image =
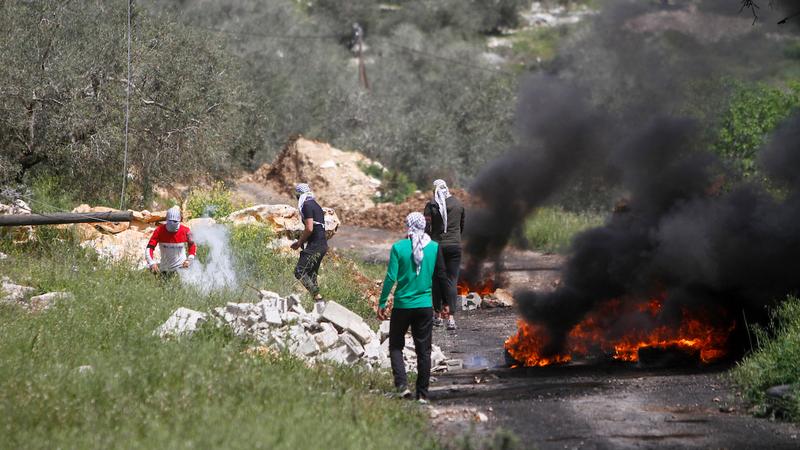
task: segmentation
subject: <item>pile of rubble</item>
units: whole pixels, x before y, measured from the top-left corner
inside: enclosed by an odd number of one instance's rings
[[[321,204],[341,210],[361,211],[375,206],[374,198],[380,195],[381,181],[366,174],[363,168],[380,164],[369,159],[360,153],[339,150],[324,142],[304,138],[300,136],[293,136],[288,142],[276,159],[271,165],[264,165],[251,176],[251,180],[268,185],[279,191],[288,191],[297,183],[304,182],[310,184]]]
[[[456,306],[465,311],[474,310],[481,308],[486,309],[504,307],[510,307],[514,306],[514,299],[511,293],[501,288],[499,288],[485,295],[482,295],[476,292],[472,292],[466,295],[460,295]]]
[[[305,228],[296,207],[281,204],[271,205],[261,204],[233,212],[224,219],[234,226],[252,224],[269,226],[276,235],[276,240],[273,245],[279,247],[288,247],[292,242],[300,237]],[[325,229],[327,239],[331,239],[336,233],[341,223],[335,210],[323,206],[325,217]]]
[[[49,308],[57,301],[74,299],[74,295],[68,292],[56,291],[34,296],[35,288],[14,283],[7,277],[0,278],[0,304],[10,304],[20,306],[31,311],[41,311]]]
[[[231,303],[207,313],[181,308],[175,311],[167,321],[153,333],[163,338],[190,334],[209,319],[215,321],[217,326],[228,326],[239,336],[253,338],[262,346],[276,352],[287,352],[309,362],[330,362],[349,365],[360,364],[372,369],[389,368],[389,321],[382,322],[377,332],[372,330],[361,317],[334,301],[327,302],[324,310],[307,312],[300,303],[298,294],[284,298],[271,291],[260,291],[260,303]],[[442,372],[460,366],[460,360],[448,360],[438,346],[434,345],[431,356],[433,372]],[[403,353],[407,370],[416,372],[416,357],[412,338],[408,335]]]

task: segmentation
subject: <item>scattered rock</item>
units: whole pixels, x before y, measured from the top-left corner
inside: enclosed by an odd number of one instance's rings
[[[15,303],[24,301],[28,297],[36,290],[32,287],[20,285],[4,280],[0,285],[0,290],[2,294],[0,298],[0,302],[9,303]]]
[[[0,252],[0,260],[3,260],[8,259],[8,255],[4,253]]]
[[[170,336],[178,336],[190,334],[197,330],[201,324],[207,320],[207,314],[181,307],[172,314],[165,323],[155,330],[154,334],[162,338]]]
[[[259,224],[269,226],[279,239],[290,240],[295,240],[300,237],[304,229],[298,210],[293,206],[282,204],[271,205],[261,204],[236,211],[227,216],[227,220],[237,225]],[[341,222],[335,210],[327,207],[322,207],[325,214],[325,226],[327,239],[331,239],[336,233]]]
[[[22,244],[34,240],[35,238],[34,230],[32,226],[21,226],[17,227],[0,227],[0,238],[10,238],[14,244]],[[0,215],[29,215],[32,211],[28,204],[21,200],[17,199],[10,205],[0,203]]]
[[[83,365],[77,368],[79,374],[90,374],[94,372],[94,367],[90,365]]]
[[[36,296],[31,297],[28,301],[28,306],[32,309],[37,310],[45,310],[52,306],[55,302],[65,300],[74,300],[74,295],[69,292],[57,291],[55,292],[51,292]]]
[[[788,416],[795,401],[795,393],[797,388],[794,385],[786,384],[770,387],[766,392],[766,401],[768,410],[778,417],[784,417]]]
[[[475,420],[481,423],[483,423],[488,422],[488,416],[485,414],[481,412],[477,412],[475,415]]]

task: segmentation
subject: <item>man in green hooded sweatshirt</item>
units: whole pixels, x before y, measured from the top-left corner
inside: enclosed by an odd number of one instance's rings
[[[389,351],[395,387],[402,398],[410,398],[414,396],[408,388],[403,353],[406,332],[411,328],[417,359],[416,399],[423,403],[428,403],[428,389],[430,381],[433,316],[432,299],[432,285],[447,286],[448,280],[444,260],[438,244],[425,232],[426,220],[420,212],[413,212],[406,217],[407,238],[398,241],[393,245],[380,299],[378,314],[379,320],[386,320],[386,303],[389,295],[396,284],[393,307],[391,312],[389,336]]]

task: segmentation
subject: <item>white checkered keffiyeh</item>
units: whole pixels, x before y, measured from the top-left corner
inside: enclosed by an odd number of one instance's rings
[[[418,212],[413,212],[407,216],[406,220],[407,230],[408,228],[407,234],[412,244],[412,254],[416,268],[416,274],[419,275],[421,270],[421,265],[424,258],[424,248],[431,242],[431,238],[425,231],[426,221],[424,215]]]
[[[434,188],[434,200],[438,206],[443,222],[443,234],[447,233],[448,222],[447,215],[446,198],[452,197],[445,181],[440,179],[438,179],[433,182]]]
[[[300,183],[295,186],[295,193],[299,194],[298,203],[297,207],[302,221],[306,218],[303,215],[302,208],[305,202],[310,199],[314,199],[314,195],[309,185],[305,183]]]

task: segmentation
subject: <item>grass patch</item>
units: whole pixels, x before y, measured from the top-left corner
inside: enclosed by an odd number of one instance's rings
[[[370,390],[390,388],[390,375],[350,368],[308,367],[290,356],[256,357],[244,353],[250,344],[221,329],[208,327],[192,337],[164,342],[151,334],[179,305],[202,310],[231,301],[251,301],[254,293],[229,291],[203,296],[175,281],[162,282],[146,272],[103,262],[71,246],[62,246],[56,251],[34,254],[5,247],[11,258],[0,262],[0,272],[17,282],[32,285],[39,291],[62,290],[73,292],[76,300],[59,303],[41,314],[30,314],[14,306],[0,306],[0,430],[5,448],[307,448],[333,445],[337,448],[430,448],[435,446],[425,414],[413,404],[386,399]],[[78,373],[78,366],[92,365],[91,373]]]
[[[602,225],[605,219],[603,214],[592,212],[570,212],[557,207],[545,207],[538,210],[529,218],[524,226],[524,236],[527,241],[528,246],[537,250],[548,252],[562,252],[568,249],[573,237],[584,230]]]
[[[758,350],[741,361],[732,372],[733,379],[742,388],[747,399],[755,404],[763,407],[765,400],[765,391],[770,387],[782,384],[795,384],[795,400],[788,411],[791,418],[796,421],[800,419],[800,350],[800,299],[791,296],[774,310],[769,328],[754,327],[754,333],[760,345]]]

